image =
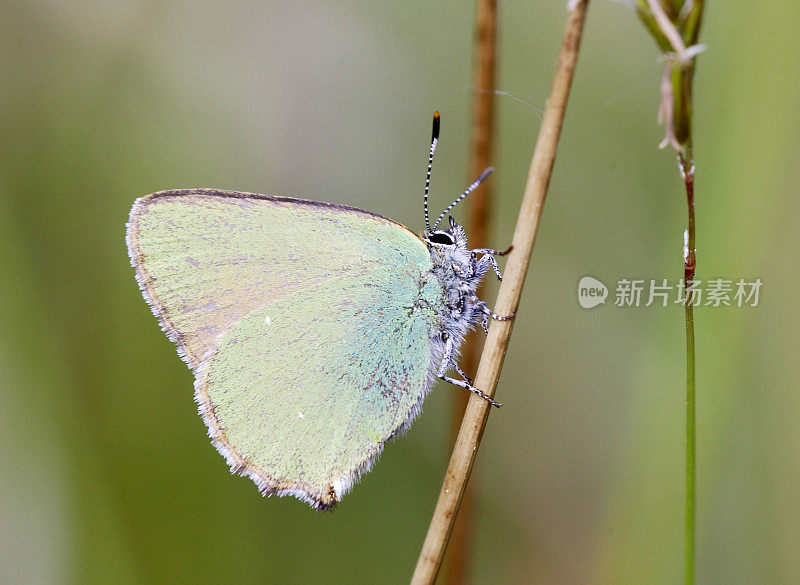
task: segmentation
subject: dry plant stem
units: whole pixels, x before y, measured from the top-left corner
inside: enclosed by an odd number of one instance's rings
[[[497,6],[497,0],[477,0],[474,39],[475,46],[474,63],[475,73],[472,123],[473,129],[471,163],[467,180],[471,182],[486,168],[491,165],[494,133],[494,96],[496,73]],[[467,582],[470,567],[474,493],[473,484],[468,482],[450,538],[451,545],[445,559],[442,583],[455,585]],[[469,210],[469,236],[474,247],[489,247],[488,229],[492,196],[492,181],[471,195]],[[452,442],[456,440],[470,393],[454,392],[452,396]],[[471,373],[475,371],[480,356],[479,333],[473,332],[465,344],[463,354],[463,364],[466,371]]]
[[[571,84],[574,74],[588,4],[588,0],[570,1],[570,10],[552,87],[538,137],[512,242],[515,251],[510,254],[494,311],[505,315],[515,312],[518,306],[534,243],[553,166]],[[476,396],[471,395],[435,510],[411,581],[412,585],[432,584],[438,572],[452,527],[476,454],[490,409],[488,402]],[[490,396],[494,394],[513,325],[513,321],[492,321],[476,378],[475,384]]]

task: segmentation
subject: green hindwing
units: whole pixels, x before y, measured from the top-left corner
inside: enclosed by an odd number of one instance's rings
[[[435,307],[444,304],[442,285],[433,275],[428,247],[414,234],[396,222],[353,208],[279,197],[208,190],[158,192],[135,202],[128,227],[128,248],[140,287],[162,326],[196,376],[195,396],[213,442],[235,472],[251,477],[264,494],[293,495],[322,510],[334,506],[377,457],[386,441],[413,420],[430,385],[433,355],[431,339],[440,328]]]

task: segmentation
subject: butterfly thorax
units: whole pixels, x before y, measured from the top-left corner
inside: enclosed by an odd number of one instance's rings
[[[466,333],[470,330],[473,324],[481,320],[482,314],[479,307],[480,300],[476,297],[476,291],[485,273],[479,270],[476,254],[467,247],[466,236],[462,227],[454,222],[451,217],[449,229],[425,234],[425,241],[429,248],[433,266],[432,273],[440,283],[445,302],[439,307],[438,322],[438,331],[432,331],[430,336],[439,335],[445,342],[448,338],[453,338],[458,346]]]

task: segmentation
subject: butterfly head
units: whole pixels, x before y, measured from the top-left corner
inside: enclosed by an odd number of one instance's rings
[[[449,228],[445,229],[435,229],[424,232],[423,239],[430,249],[438,249],[442,251],[455,250],[467,250],[467,240],[464,228],[460,225],[450,216],[449,218]]]

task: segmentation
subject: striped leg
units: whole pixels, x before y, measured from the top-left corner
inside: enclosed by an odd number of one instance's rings
[[[454,349],[452,338],[447,341],[443,358],[437,376],[441,379],[451,384],[468,390],[479,396],[494,406],[500,408],[503,404],[495,401],[485,393],[472,385],[471,381],[467,375],[463,372],[453,360]],[[469,382],[460,380],[447,376],[446,373],[450,366]]]
[[[483,301],[480,301],[477,305],[480,310],[486,315],[491,318],[500,321],[507,321],[512,319],[516,316],[516,312],[509,315],[498,315],[489,309]]]

